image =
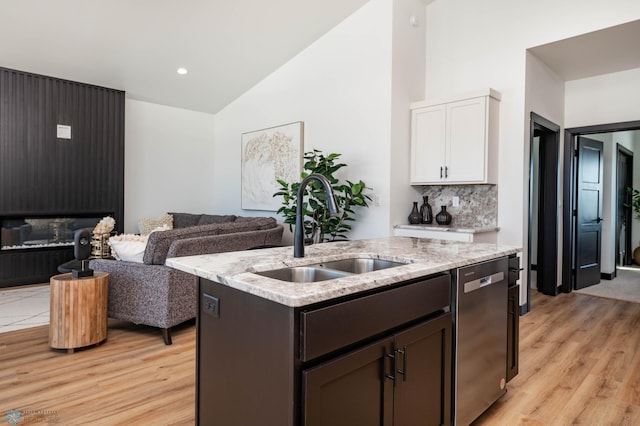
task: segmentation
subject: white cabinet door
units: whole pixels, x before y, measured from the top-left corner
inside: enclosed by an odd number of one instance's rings
[[[412,183],[420,184],[426,182],[442,182],[444,178],[445,151],[446,125],[446,105],[438,105],[430,107],[422,108],[412,110],[411,177]]]
[[[485,179],[487,152],[487,118],[486,109],[487,97],[481,97],[447,104],[446,121],[446,134],[447,146],[446,150],[445,181],[449,183],[482,183]]]
[[[411,185],[497,183],[498,123],[500,94],[490,89],[486,95],[476,95],[460,100],[432,105],[421,102],[412,104],[411,153]]]

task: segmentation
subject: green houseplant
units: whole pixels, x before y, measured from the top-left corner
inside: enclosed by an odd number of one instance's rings
[[[342,182],[334,176],[335,172],[348,165],[338,162],[341,154],[333,153],[326,155],[317,149],[304,153],[303,170],[301,174],[301,180],[313,173],[321,174],[327,178],[331,184],[340,210],[339,215],[331,216],[326,208],[326,194],[318,182],[312,181],[305,191],[305,196],[303,201],[304,233],[306,241],[320,242],[342,240],[347,239],[346,235],[351,229],[350,223],[354,221],[355,207],[368,207],[368,203],[372,199],[363,192],[368,189],[362,179],[355,183],[348,180]],[[289,225],[290,231],[295,224],[297,192],[301,182],[289,183],[279,179],[280,190],[273,195],[274,197],[283,196],[282,207],[276,212],[284,215],[284,223]]]

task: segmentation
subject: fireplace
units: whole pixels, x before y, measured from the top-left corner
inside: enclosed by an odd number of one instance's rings
[[[0,287],[5,287],[17,285],[48,282],[50,276],[56,274],[59,265],[73,259],[74,234],[77,229],[87,228],[92,230],[101,219],[106,216],[114,217],[114,212],[99,212],[101,213],[40,215],[35,214],[0,216]]]
[[[40,216],[4,217],[0,219],[0,250],[23,250],[73,246],[74,234],[76,230],[84,228],[93,229],[103,216],[113,216],[113,212],[99,215],[79,216],[64,215],[56,216]]]

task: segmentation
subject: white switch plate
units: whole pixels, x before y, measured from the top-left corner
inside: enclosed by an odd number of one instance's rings
[[[381,204],[381,196],[379,194],[375,194],[374,197],[374,205],[376,206],[380,206]]]
[[[459,197],[455,196],[453,197],[452,198],[452,207],[459,207]]]
[[[62,139],[71,139],[71,126],[67,125],[62,125],[58,124],[57,127],[57,138]]]

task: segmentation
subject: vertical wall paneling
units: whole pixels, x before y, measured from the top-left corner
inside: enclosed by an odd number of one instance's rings
[[[0,67],[0,216],[54,215],[59,216],[98,213],[113,213],[116,220],[116,230],[122,233],[124,216],[124,91],[105,88],[8,69]],[[47,275],[44,271],[48,269],[52,275],[56,269],[50,270],[53,262],[58,262],[62,252],[67,259],[72,257],[68,248],[56,250],[39,250],[10,253],[6,250],[0,251],[0,287],[29,282],[28,274],[40,278]],[[71,125],[71,140],[56,138],[56,124]]]

